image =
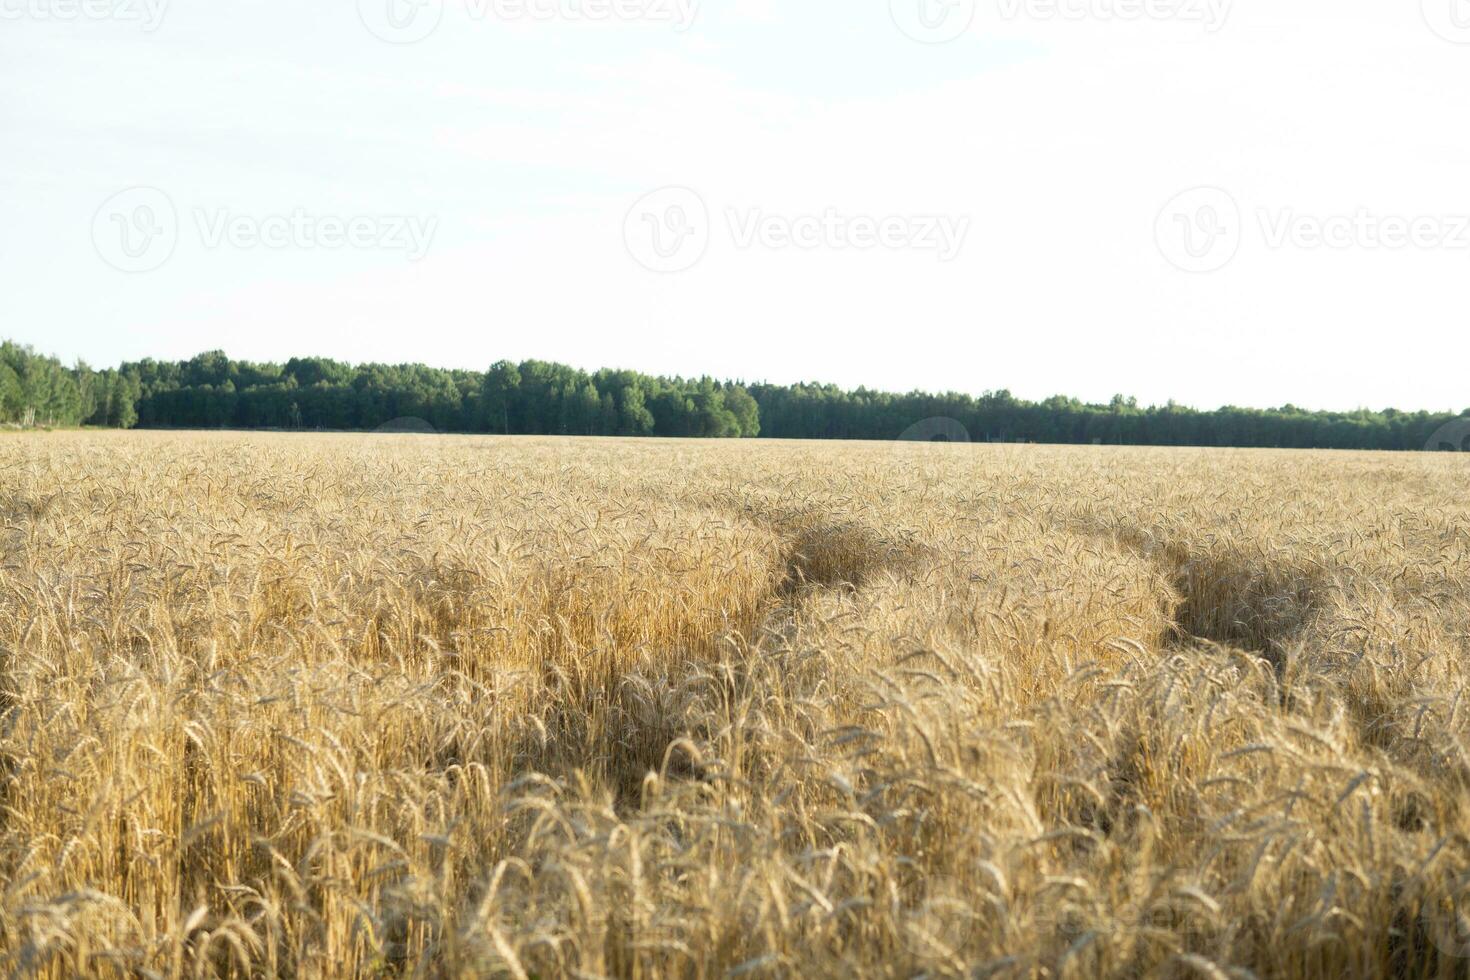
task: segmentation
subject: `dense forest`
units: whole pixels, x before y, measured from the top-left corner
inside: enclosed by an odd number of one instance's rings
[[[1089,404],[1059,395],[1037,403],[1016,398],[1006,391],[970,394],[898,394],[814,384],[777,385],[651,376],[624,370],[585,371],[545,361],[499,362],[484,372],[436,369],[422,365],[348,364],[320,358],[293,358],[283,365],[232,360],[217,350],[180,362],[141,361],[106,370],[64,364],[8,341],[0,345],[0,425],[375,430],[412,417],[441,432],[523,434],[842,439],[884,439],[958,435],[976,441],[1418,450],[1454,415],[1394,411],[1314,412],[1289,405],[1273,409],[1223,408],[1207,412],[1173,404],[1143,407],[1120,395],[1107,404]],[[937,418],[955,420],[948,427],[924,428],[924,421]]]

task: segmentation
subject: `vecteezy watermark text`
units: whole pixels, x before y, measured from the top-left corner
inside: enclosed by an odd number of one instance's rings
[[[193,218],[201,241],[206,248],[230,247],[245,250],[258,248],[277,249],[374,249],[403,252],[410,261],[417,261],[426,255],[438,227],[438,218],[403,215],[361,215],[348,217],[312,214],[301,207],[288,214],[260,216],[234,213],[228,210],[194,209]]]
[[[1260,224],[1267,245],[1272,248],[1294,247],[1298,248],[1365,249],[1470,249],[1470,216],[1422,216],[1411,217],[1376,214],[1368,209],[1359,209],[1352,215],[1320,216],[1300,214],[1290,207],[1269,211],[1263,208],[1259,213]]]
[[[954,260],[962,250],[971,226],[970,217],[933,214],[880,216],[845,213],[833,207],[818,213],[796,214],[774,213],[758,207],[724,209],[723,231],[736,249],[859,251],[883,250],[932,252],[941,263]],[[658,272],[677,272],[691,268],[705,255],[717,228],[703,197],[688,188],[668,187],[645,195],[629,209],[624,221],[624,239],[630,253],[642,266]]]
[[[1200,26],[1207,34],[1219,31],[1229,19],[1235,0],[985,0],[995,6],[995,12],[1001,21],[1070,22],[1165,22]],[[980,10],[980,0],[890,0],[890,13],[894,22],[905,35],[922,43],[939,44],[955,40],[969,32]]]
[[[27,20],[71,23],[81,21],[113,21],[139,24],[145,32],[153,32],[161,25],[171,0],[0,0],[0,21],[18,21]]]
[[[1260,243],[1273,250],[1397,251],[1406,249],[1449,251],[1470,251],[1470,215],[1397,215],[1362,207],[1338,214],[1311,214],[1292,207],[1256,207],[1253,217]],[[1178,194],[1160,210],[1155,223],[1156,244],[1167,261],[1183,271],[1198,273],[1216,272],[1230,263],[1250,237],[1251,226],[1235,196],[1218,187],[1199,187]]]
[[[474,22],[522,22],[617,23],[645,22],[669,24],[678,32],[688,31],[697,16],[699,0],[467,0],[459,12]],[[360,20],[373,35],[384,41],[397,44],[417,43],[432,35],[444,20],[445,0],[357,0]]]
[[[186,213],[190,220],[184,222],[170,197],[158,188],[134,187],[112,196],[97,210],[92,223],[92,240],[99,255],[111,266],[125,272],[147,272],[159,268],[172,257],[186,228],[192,227],[200,245],[206,249],[267,250],[377,250],[402,253],[410,261],[418,261],[428,253],[438,229],[438,217],[394,214],[354,215],[320,214],[299,206],[287,213],[265,215],[240,213],[227,209],[192,208]]]
[[[827,249],[831,250],[884,248],[890,250],[910,249],[935,252],[941,262],[951,261],[958,255],[969,229],[970,218],[933,215],[871,217],[866,215],[848,216],[830,208],[820,214],[792,216],[769,214],[758,208],[744,210],[728,209],[725,216],[736,248],[760,247],[775,250],[791,247],[804,250]]]
[[[1202,26],[1207,33],[1214,33],[1224,26],[1230,15],[1235,0],[996,0],[1002,18],[1006,20],[1028,19],[1046,21],[1096,21],[1103,22],[1169,21]]]

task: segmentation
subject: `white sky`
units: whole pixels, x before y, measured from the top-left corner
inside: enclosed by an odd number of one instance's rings
[[[409,30],[437,28],[415,44],[380,41],[388,0],[171,0],[38,0],[0,1],[0,335],[99,366],[147,356],[175,359],[220,346],[237,358],[282,360],[296,354],[481,368],[502,357],[783,382],[807,379],[893,389],[1011,390],[1024,397],[1137,395],[1144,402],[1459,409],[1470,403],[1466,371],[1470,228],[1470,42],[1470,0],[1147,0],[1155,16],[1123,20],[1131,0],[702,0],[687,31],[661,19],[577,19],[577,0],[528,0],[549,17],[517,17],[511,1],[428,0]],[[313,220],[403,216],[438,225],[422,259],[393,248],[210,244],[216,220],[243,217],[246,228],[295,211]],[[830,213],[845,220],[940,217],[969,231],[949,262],[926,248],[856,248],[825,235],[810,249],[742,241],[752,214],[787,224]],[[708,214],[684,210],[699,245],[682,272],[650,272],[639,200],[667,185],[691,189]],[[141,273],[114,269],[122,227],[150,197],[114,194],[155,187],[178,220]],[[924,4],[939,38],[965,27],[968,3],[979,6],[966,31],[944,44],[918,43]],[[1422,219],[1403,248],[1373,247],[1397,220]],[[661,14],[677,0],[616,0]],[[671,219],[668,194],[653,197],[655,223]],[[1313,244],[1316,227],[1339,237],[1337,248]]]

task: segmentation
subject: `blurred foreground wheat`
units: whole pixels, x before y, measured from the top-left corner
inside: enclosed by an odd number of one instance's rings
[[[1470,508],[1465,457],[860,444],[705,443],[96,433],[4,438],[0,458],[0,965],[14,975],[599,977],[1047,976],[1464,976],[1470,967],[1470,710]]]

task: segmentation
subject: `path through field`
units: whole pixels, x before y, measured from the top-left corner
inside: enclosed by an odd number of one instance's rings
[[[817,977],[828,976],[1463,976],[1470,967],[1470,504],[1465,456],[979,446],[60,432],[0,439],[0,962],[21,975]]]

